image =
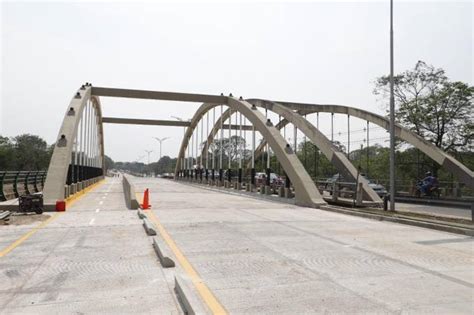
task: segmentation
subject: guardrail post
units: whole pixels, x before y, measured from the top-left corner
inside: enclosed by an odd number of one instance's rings
[[[5,201],[7,200],[3,189],[4,189],[4,179],[7,173],[5,170],[4,172],[0,172],[0,201]]]
[[[25,177],[24,182],[24,191],[25,191],[27,195],[30,195],[31,194],[29,190],[28,184],[29,178],[31,172],[28,172]]]
[[[389,198],[389,194],[386,194],[383,199],[383,210],[386,211],[388,210],[388,204]]]
[[[453,197],[460,197],[461,195],[460,191],[460,187],[459,182],[456,182],[453,189]]]
[[[37,171],[35,172],[34,173],[34,187],[35,193],[39,192],[38,185],[37,186],[38,182],[38,176],[39,172]]]
[[[20,172],[17,172],[15,176],[13,186],[15,198],[18,198],[19,197],[18,186],[18,177],[19,179]]]
[[[44,183],[46,175],[46,171],[42,172],[41,179],[41,181],[42,191],[44,187]]]

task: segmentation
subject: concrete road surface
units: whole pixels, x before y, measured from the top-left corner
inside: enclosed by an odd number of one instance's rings
[[[37,230],[39,221],[26,226],[20,225],[0,226],[0,314],[128,314],[155,313],[159,311],[166,314],[179,314],[180,310],[174,294],[172,285],[173,275],[162,268],[157,260],[149,239],[144,233],[135,211],[130,211],[125,208],[121,181],[117,179],[109,179],[79,200],[64,213],[47,213],[52,221]],[[32,236],[9,251],[5,252],[17,240],[31,231],[37,231]]]
[[[170,180],[148,179],[135,179],[139,191],[150,188],[153,213],[222,305],[231,313],[281,313],[290,314],[313,313],[427,313],[450,314],[457,313],[472,314],[474,287],[474,238],[388,222],[383,222],[279,203],[214,192]]]
[[[169,180],[134,178],[138,191],[150,188],[152,209],[146,213],[157,228],[159,241],[176,263],[176,268],[162,269],[151,246],[151,237],[146,236],[135,211],[126,209],[120,180],[114,177],[79,199],[65,214],[50,213],[40,221],[19,225],[0,226],[0,314],[54,314],[73,313],[96,314],[126,313],[145,314],[178,314],[183,313],[174,291],[174,276],[178,274],[191,280],[191,289],[207,308],[233,314],[400,313],[472,314],[474,287],[474,239],[444,232],[345,215],[212,191]]]

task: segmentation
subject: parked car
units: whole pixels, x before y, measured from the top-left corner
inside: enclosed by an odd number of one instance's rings
[[[278,174],[274,173],[270,173],[270,185],[274,190],[284,185],[284,181]],[[255,176],[255,182],[257,186],[264,185],[262,186],[266,185],[266,173],[261,172],[257,172]]]
[[[348,184],[352,182],[354,181],[345,179],[342,175],[338,174],[333,175],[333,176],[326,180],[325,189],[325,190],[330,192],[332,195],[332,186],[334,182],[342,182],[342,185],[340,186],[341,190],[353,190],[355,186]],[[375,182],[362,173],[362,174],[358,175],[361,176],[366,179],[369,183],[369,186],[377,193],[379,197],[383,198],[384,196],[388,194],[387,190],[383,185],[375,183]]]

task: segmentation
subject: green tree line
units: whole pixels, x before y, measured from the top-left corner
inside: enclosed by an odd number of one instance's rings
[[[0,170],[9,171],[32,171],[47,170],[53,149],[53,146],[48,145],[45,140],[44,140],[38,136],[29,134],[25,134],[9,138],[0,135]]]

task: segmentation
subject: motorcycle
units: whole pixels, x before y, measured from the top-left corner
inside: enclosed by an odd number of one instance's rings
[[[430,187],[425,191],[423,191],[423,187],[424,183],[422,180],[418,180],[416,184],[416,197],[427,197],[434,198],[432,197],[439,198],[440,196],[440,192],[439,188],[437,184],[435,184]]]

